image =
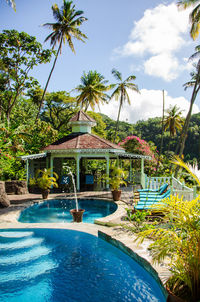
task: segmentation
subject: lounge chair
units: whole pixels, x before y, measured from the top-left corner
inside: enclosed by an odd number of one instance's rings
[[[168,185],[167,183],[165,184],[164,184],[158,189],[155,190],[151,189],[153,190],[149,189],[142,189],[138,190],[139,194],[140,192],[143,193],[148,193],[146,192],[152,193],[156,193],[161,194],[167,189]]]
[[[168,190],[163,194],[159,196],[158,195],[156,196],[150,196],[149,198],[148,194],[146,197],[141,197],[138,203],[135,207],[136,210],[149,209],[155,204],[160,202],[164,199],[169,197],[170,195],[170,191],[171,193],[170,189]]]

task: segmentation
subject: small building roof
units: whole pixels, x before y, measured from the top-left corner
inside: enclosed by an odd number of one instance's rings
[[[95,123],[97,122],[93,119],[91,117],[81,110],[69,120],[69,123],[74,122],[90,122]]]
[[[43,151],[57,150],[78,149],[109,149],[125,151],[123,150],[125,149],[111,142],[96,135],[88,133],[72,133],[62,138],[51,144],[43,149]]]

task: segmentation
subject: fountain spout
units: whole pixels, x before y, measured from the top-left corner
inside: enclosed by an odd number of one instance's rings
[[[70,212],[73,217],[73,221],[76,222],[82,222],[82,218],[83,214],[85,211],[84,209],[79,209],[78,204],[77,192],[74,178],[73,174],[70,168],[68,167],[67,166],[68,172],[71,176],[74,190],[75,201],[76,205],[76,209],[71,209]]]
[[[77,191],[76,188],[74,176],[69,166],[68,168],[67,166],[68,172],[70,175],[72,179],[73,186],[74,192],[75,201],[76,205],[76,211],[78,211],[79,210],[78,205]]]

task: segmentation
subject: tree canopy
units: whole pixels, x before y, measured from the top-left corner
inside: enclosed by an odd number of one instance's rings
[[[4,30],[0,35],[0,103],[0,118],[2,119],[5,117],[9,123],[11,112],[16,103],[18,97],[27,91],[26,90],[35,86],[38,84],[37,80],[28,74],[33,68],[40,64],[49,62],[52,54],[51,50],[43,50],[41,44],[37,42],[35,37],[30,36],[24,32],[19,32],[15,30]]]

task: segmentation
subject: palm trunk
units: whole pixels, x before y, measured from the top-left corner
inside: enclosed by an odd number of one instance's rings
[[[178,154],[180,158],[183,154],[184,149],[185,145],[185,142],[187,137],[188,127],[189,129],[189,124],[192,112],[193,105],[195,101],[197,95],[199,91],[200,87],[199,80],[200,82],[200,59],[198,62],[198,71],[197,76],[193,90],[193,91],[190,103],[190,107],[183,127],[181,133],[178,145],[177,146],[175,152],[175,154]],[[175,177],[177,177],[178,172],[179,168],[177,166],[175,173]]]
[[[114,138],[114,142],[115,144],[117,132],[119,124],[119,119],[122,106],[123,102],[123,94],[121,94],[120,104],[118,114],[116,125],[115,134]]]
[[[87,112],[89,105],[89,101],[86,102],[88,103],[86,103],[84,112]]]
[[[53,65],[48,78],[44,89],[40,104],[37,116],[36,117],[36,121],[38,120],[39,116],[41,110],[43,105],[44,99],[47,89],[51,76],[55,67],[55,66],[58,56],[59,53],[62,45],[62,37],[61,39],[58,50],[57,51]]]
[[[163,143],[164,131],[164,113],[165,103],[165,99],[164,90],[162,91],[163,97],[163,108],[162,123],[162,130],[161,139],[160,154],[162,154]]]
[[[170,134],[170,139],[168,145],[168,153],[170,151],[171,145],[172,136]]]
[[[164,128],[164,115],[165,99],[164,90],[162,90],[163,98],[163,105],[162,120],[162,126],[161,141],[160,150],[158,159],[156,169],[156,173],[159,167],[160,157],[162,153],[163,144]]]

